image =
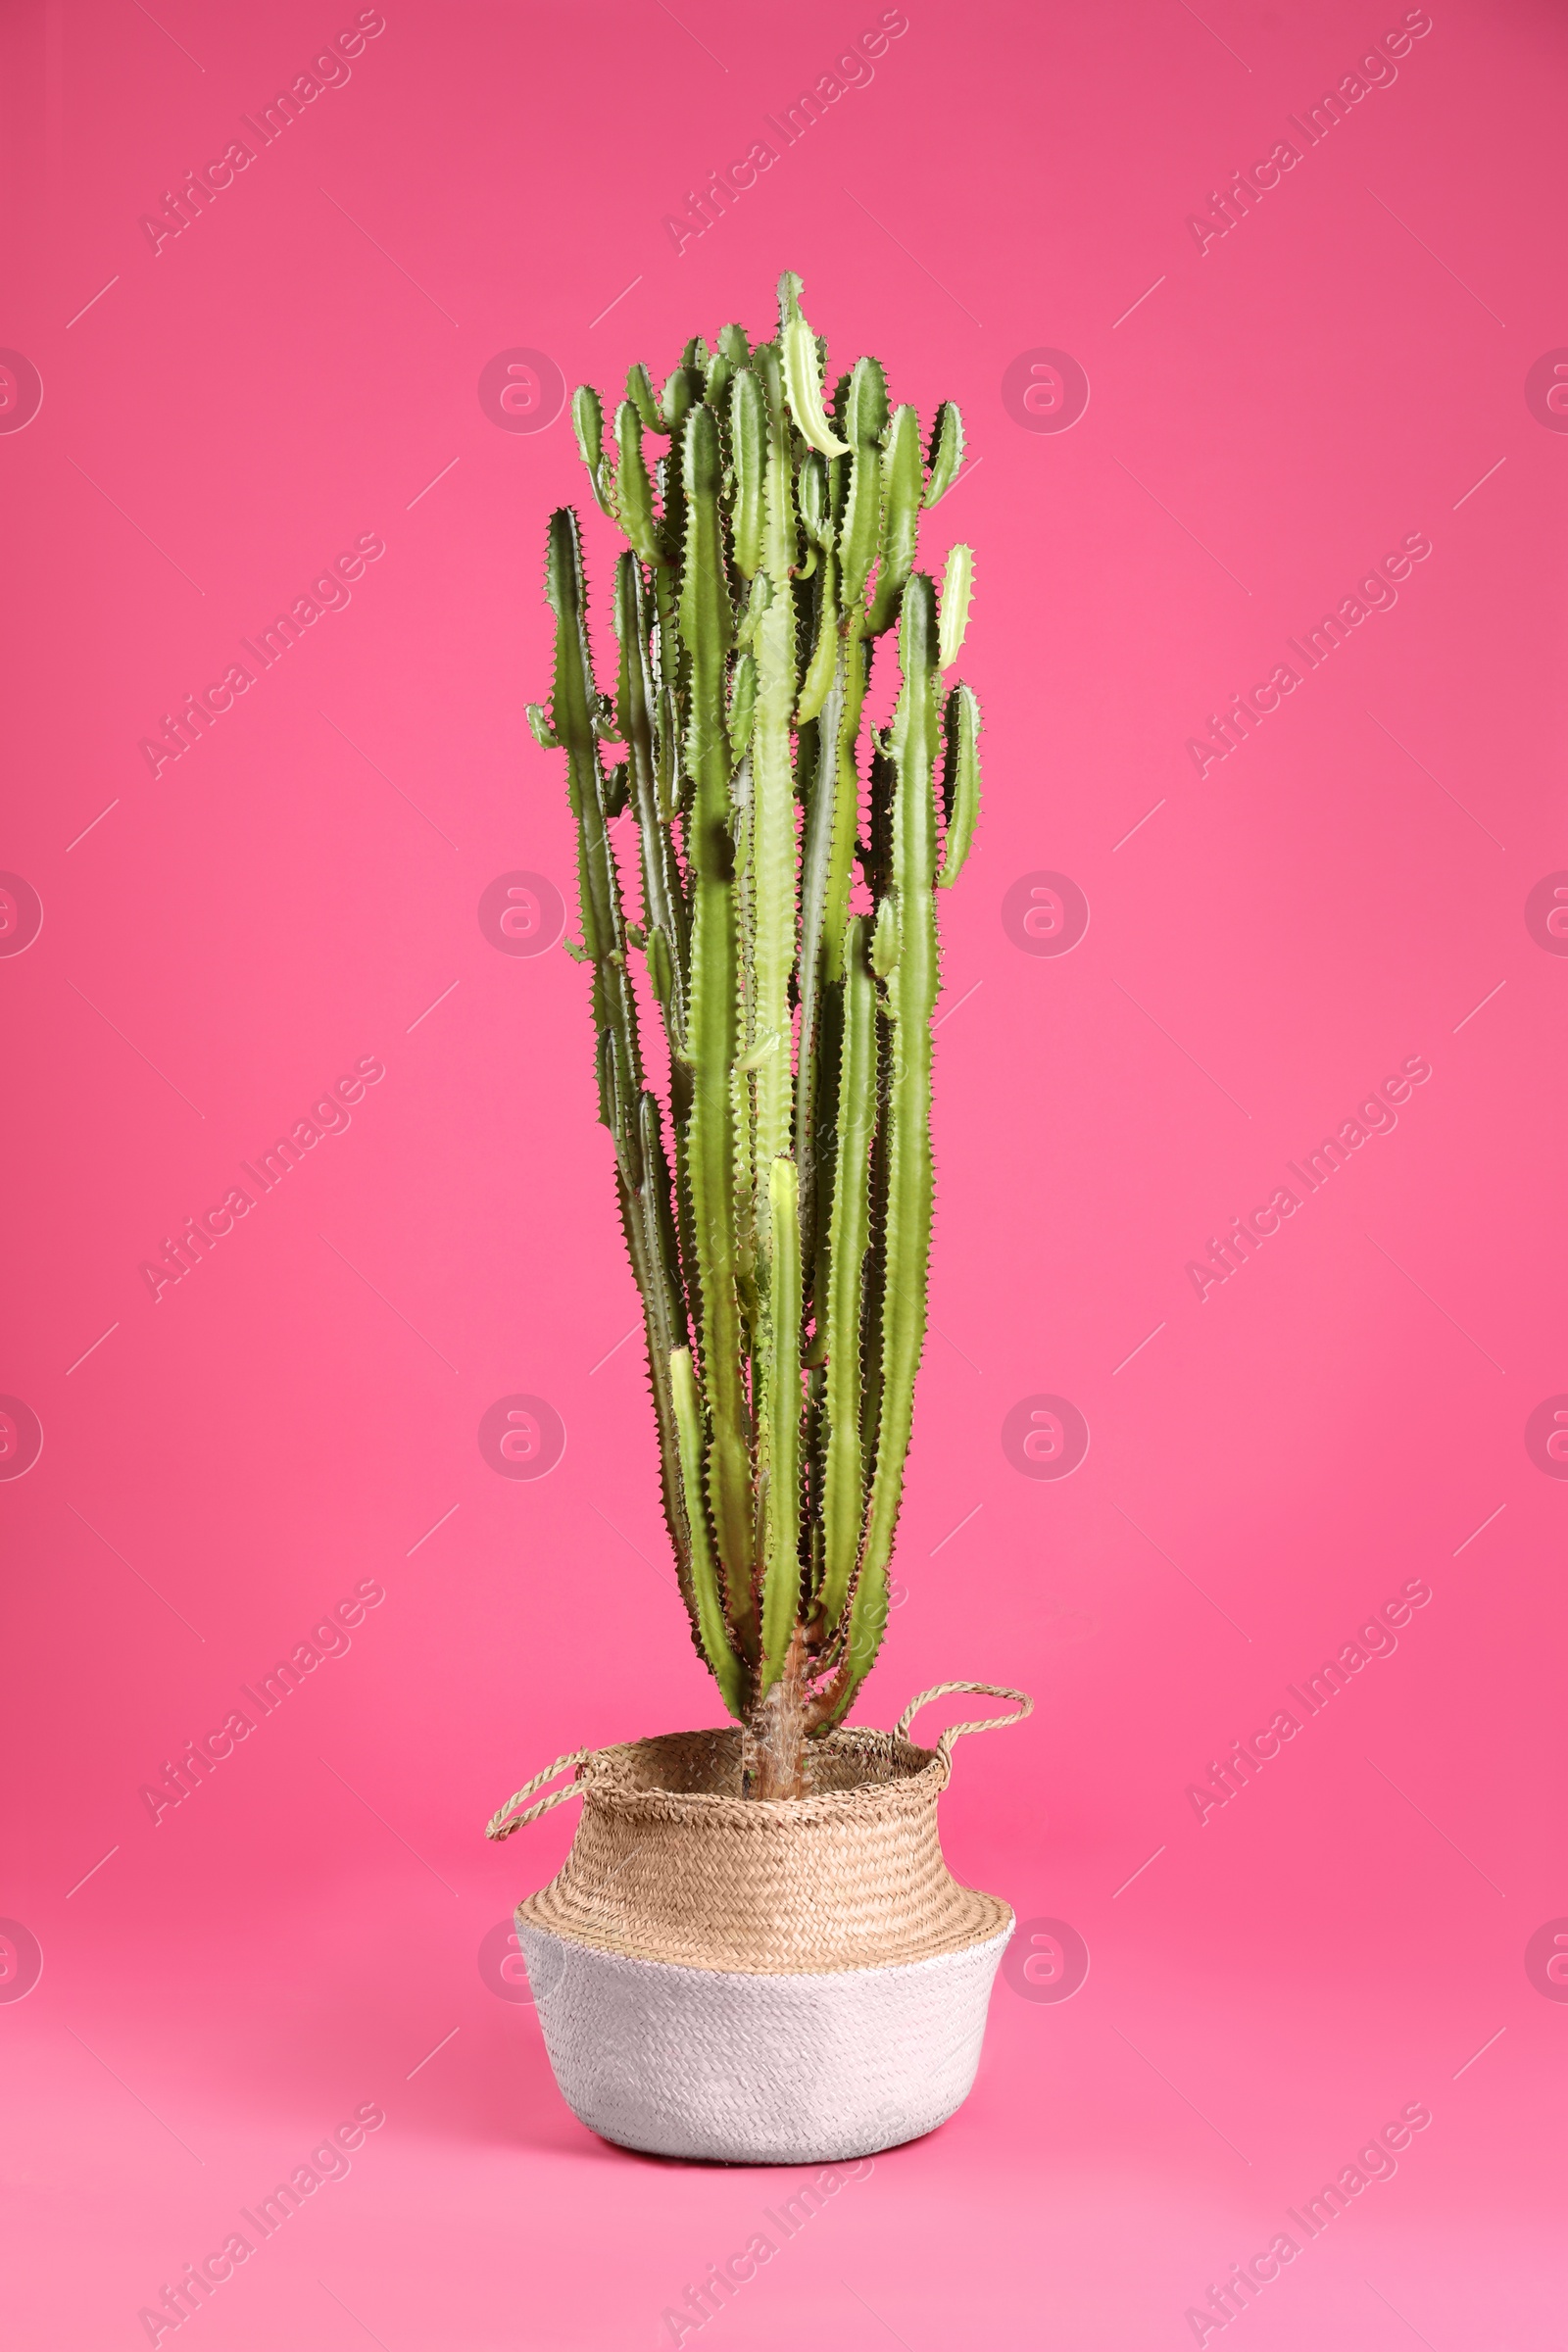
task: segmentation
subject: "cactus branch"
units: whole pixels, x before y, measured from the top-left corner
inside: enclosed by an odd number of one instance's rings
[[[956,403],[943,403],[937,413],[928,453],[928,476],[923,502],[927,509],[933,508],[953,485],[961,466],[964,444],[961,416]]]
[[[681,1347],[670,1357],[671,1386],[677,1426],[685,1508],[692,1531],[692,1576],[700,1647],[714,1675],[728,1710],[739,1719],[745,1712],[745,1680],[742,1663],[731,1646],[709,1526],[704,1489],[702,1414],[690,1350]]]
[[[854,1675],[846,1705],[873,1660],[886,1619],[887,1584],[912,1418],[914,1385],[924,1342],[933,1181],[930,1128],[931,1017],[939,981],[934,896],[937,827],[932,784],[936,740],[937,620],[934,585],[926,574],[912,573],[904,596],[900,645],[903,684],[890,736],[896,782],[892,836],[892,882],[898,921],[898,956],[888,984],[893,1063],[887,1107],[888,1194],[883,1309],[882,1396],[865,1541],[850,1619],[850,1651]]]
[[[848,447],[832,430],[823,409],[820,364],[814,337],[800,309],[801,279],[793,272],[784,272],[779,281],[781,345],[790,408],[799,430],[811,448],[831,458],[848,455]]]
[[[978,746],[981,718],[978,700],[967,686],[960,683],[950,694],[946,704],[943,789],[945,831],[943,862],[937,879],[940,887],[949,888],[957,880],[967,857],[979,813],[980,776]]]
[[[867,961],[867,924],[862,916],[852,921],[844,956],[844,999],[832,1222],[827,1244],[828,1282],[825,1301],[827,1367],[824,1401],[826,1432],[822,1515],[823,1573],[818,1605],[825,1623],[836,1624],[845,1609],[857,1570],[865,1506],[860,1431],[860,1341],[865,1254],[869,1246],[870,1155],[876,1113],[875,984]]]
[[[972,549],[960,542],[950,550],[945,571],[940,602],[939,667],[945,670],[955,662],[964,641],[972,593],[973,565]]]
[[[692,666],[687,757],[697,787],[687,844],[693,876],[690,1044],[696,1081],[689,1158],[699,1280],[702,1373],[710,1425],[708,1477],[715,1532],[732,1616],[749,1621],[752,1558],[750,1419],[744,1385],[735,1188],[735,1117],[730,1072],[737,1057],[737,930],[724,665],[732,635],[719,494],[719,444],[712,412],[700,405],[689,412],[685,428],[685,466],[689,516],[681,592],[680,630]]]
[[[797,850],[791,732],[797,690],[795,616],[791,583],[798,543],[791,433],[774,351],[764,348],[755,356],[763,381],[767,428],[761,565],[769,596],[755,634],[757,681],[751,751],[754,808],[754,925],[750,978],[754,1023],[758,1037],[784,1033],[790,1026],[789,986],[795,960]],[[756,1086],[755,1170],[760,1213],[767,1197],[767,1164],[790,1146],[793,1081],[791,1056],[783,1053],[758,1070]]]
[[[801,1486],[800,1442],[803,1397],[799,1339],[802,1278],[796,1168],[791,1159],[775,1156],[768,1170],[771,1252],[770,1323],[773,1358],[768,1385],[769,1427],[765,1496],[765,1560],[763,1581],[760,1696],[779,1679],[799,1613],[801,1578]]]

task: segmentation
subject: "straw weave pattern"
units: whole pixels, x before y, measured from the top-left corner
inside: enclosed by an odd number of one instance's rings
[[[576,1767],[584,1810],[567,1862],[553,1883],[518,1905],[518,1922],[609,1953],[710,1971],[790,1976],[896,1966],[957,1952],[1000,1936],[1011,1923],[1007,1904],[957,1884],[947,1870],[937,1831],[937,1800],[951,1771],[949,1754],[883,1732],[850,1728],[811,1744],[808,1795],[770,1803],[742,1796],[739,1730],[672,1734],[596,1751]]]

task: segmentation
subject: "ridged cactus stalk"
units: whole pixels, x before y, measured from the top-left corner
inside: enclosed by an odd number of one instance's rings
[[[578,515],[566,507],[550,516],[546,592],[557,620],[553,701],[528,712],[539,743],[564,752],[578,847],[582,940],[567,947],[590,966],[601,1118],[613,1138],[620,1214],[644,1312],[666,1520],[694,1639],[744,1737],[747,1792],[763,1799],[803,1793],[807,1740],[845,1717],[881,1642],[924,1330],[932,1209],[932,1018],[939,974],[936,892],[958,879],[978,814],[980,709],[966,685],[946,682],[963,640],[973,569],[969,549],[952,548],[941,590],[914,564],[919,516],[951,487],[963,454],[957,408],[940,407],[924,447],[914,408],[890,406],[882,365],[864,357],[824,396],[825,350],[800,312],[800,279],[784,274],[776,336],[754,347],[739,324],[689,343],[662,390],[635,365],[608,445],[599,395],[580,387],[572,416],[596,500],[627,541],[615,564],[612,612],[619,662],[613,701],[596,686]],[[896,705],[881,731],[865,715],[873,660],[884,642],[900,669]],[[636,846],[641,919],[629,918],[622,881]],[[656,1010],[664,1045],[648,1070],[642,1037]]]

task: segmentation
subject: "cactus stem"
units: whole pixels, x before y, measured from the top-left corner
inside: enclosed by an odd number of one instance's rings
[[[931,1024],[939,976],[935,891],[955,885],[970,853],[979,808],[979,703],[961,681],[945,688],[970,615],[973,559],[962,544],[950,552],[940,599],[915,561],[920,516],[957,478],[964,441],[956,408],[941,406],[924,452],[913,408],[891,408],[881,364],[861,358],[823,399],[826,352],[802,313],[799,277],[782,275],[776,333],[754,346],[738,324],[688,342],[659,394],[641,363],[630,368],[609,439],[599,394],[580,386],[571,416],[595,500],[623,536],[611,606],[619,658],[613,699],[595,684],[580,526],[569,508],[550,516],[545,590],[556,618],[552,700],[526,710],[535,742],[562,757],[576,839],[580,934],[564,951],[587,966],[600,1117],[612,1135],[623,1236],[643,1308],[665,1515],[693,1639],[741,1733],[745,1792],[779,1802],[808,1789],[808,1742],[850,1709],[882,1642],[923,1339],[932,1202]],[[865,715],[873,653],[886,636],[902,674],[892,722],[878,730]],[[641,898],[629,921],[613,823],[627,812]],[[655,1004],[667,1050],[645,1079],[638,1002]]]

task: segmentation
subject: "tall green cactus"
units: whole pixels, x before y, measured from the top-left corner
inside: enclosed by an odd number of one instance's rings
[[[943,685],[963,639],[973,580],[970,549],[952,549],[941,593],[914,565],[919,516],[956,479],[964,447],[957,408],[943,404],[923,453],[914,410],[890,407],[881,364],[862,358],[824,400],[824,351],[800,311],[800,279],[784,274],[776,337],[754,348],[739,325],[689,343],[660,396],[638,363],[607,442],[599,395],[581,386],[571,413],[596,501],[624,534],[612,600],[619,671],[613,700],[595,686],[578,516],[563,508],[549,521],[546,592],[557,621],[553,701],[528,712],[540,744],[564,751],[578,844],[581,938],[569,951],[591,965],[601,1117],[613,1138],[622,1227],[643,1304],[667,1523],[695,1642],[746,1735],[746,1788],[760,1798],[803,1791],[806,1740],[844,1718],[880,1646],[924,1332],[932,1205],[931,1018],[939,982],[935,890],[956,882],[972,839],[979,800],[979,705],[967,685]],[[885,733],[862,723],[874,652],[895,631],[901,684]],[[645,1081],[638,1008],[658,1007],[666,1050],[664,1100]],[[620,869],[636,844],[643,920],[627,920]]]

